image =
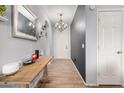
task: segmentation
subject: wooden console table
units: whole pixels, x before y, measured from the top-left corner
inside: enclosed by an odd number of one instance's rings
[[[42,56],[37,60],[38,61],[32,64],[23,66],[17,73],[9,76],[7,76],[0,78],[0,88],[32,88],[37,87],[37,84],[44,78],[42,77],[46,77],[47,75],[47,64],[53,60],[53,57],[51,56]]]

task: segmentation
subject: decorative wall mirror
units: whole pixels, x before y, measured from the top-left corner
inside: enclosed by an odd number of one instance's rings
[[[13,33],[12,33],[14,37],[16,37],[32,40],[37,40],[36,28],[36,24],[37,18],[27,6],[20,5],[16,5],[14,6],[13,7]]]
[[[42,21],[38,20],[37,21],[37,25],[36,26],[37,30],[37,34],[38,38],[42,37],[46,37],[46,39],[48,34],[46,33],[48,33],[47,30],[49,26],[48,22],[47,21],[47,20]]]

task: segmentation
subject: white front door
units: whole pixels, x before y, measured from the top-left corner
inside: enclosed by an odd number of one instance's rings
[[[122,60],[121,55],[122,47],[121,49],[122,43],[121,45],[122,37],[122,12],[120,11],[101,11],[103,12],[98,12],[98,52],[99,50],[98,55],[99,55],[98,60],[98,83],[101,84],[111,84],[120,85],[121,83],[121,58]]]
[[[54,57],[58,59],[58,58],[63,59],[69,59],[70,57],[70,31],[69,33],[70,29],[70,28],[67,29],[62,32],[56,31],[54,31]]]

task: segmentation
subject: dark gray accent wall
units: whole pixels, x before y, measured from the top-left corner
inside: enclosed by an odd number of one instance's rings
[[[84,80],[85,80],[85,30],[86,32],[85,27],[85,23],[86,25],[85,18],[85,6],[83,5],[79,5],[76,11],[73,21],[71,25],[71,57],[73,61],[80,73]],[[84,44],[84,48],[82,48],[82,44]]]

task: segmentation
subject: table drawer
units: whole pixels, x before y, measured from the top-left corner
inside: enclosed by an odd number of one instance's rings
[[[44,75],[44,70],[42,70],[31,83],[29,86],[29,88],[33,88],[37,87],[38,82],[42,80]]]

